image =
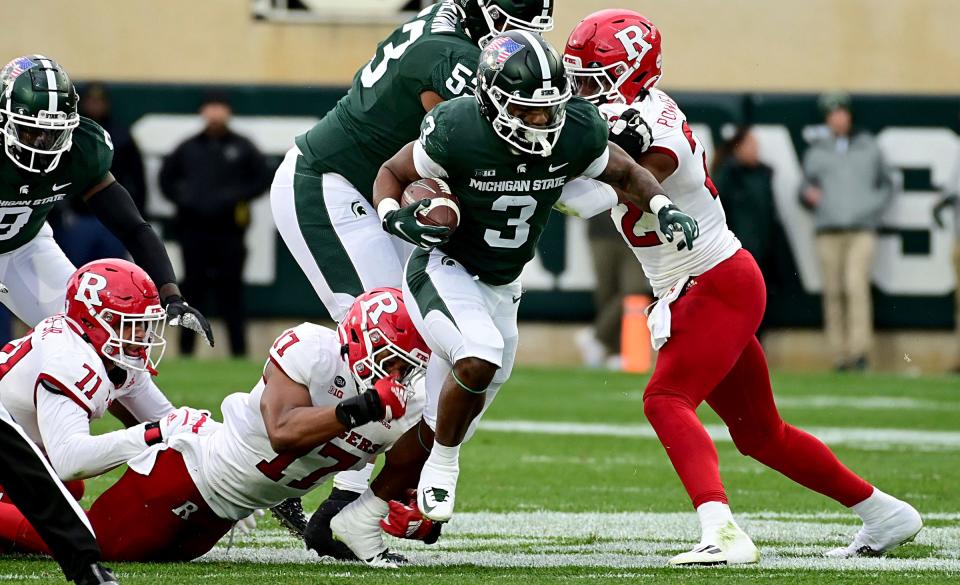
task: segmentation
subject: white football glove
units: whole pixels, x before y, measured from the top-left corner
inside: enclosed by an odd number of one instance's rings
[[[215,431],[221,424],[214,420],[208,410],[200,410],[188,407],[180,407],[158,421],[160,431],[163,442],[167,442],[173,436],[178,434],[191,433],[201,435],[206,435]]]
[[[611,140],[623,149],[634,158],[646,152],[653,144],[652,130],[637,109],[627,108],[610,127]]]
[[[237,521],[235,525],[235,528],[238,533],[242,535],[246,535],[252,533],[257,527],[257,518],[262,518],[265,514],[264,510],[259,509],[255,510],[249,515]]]

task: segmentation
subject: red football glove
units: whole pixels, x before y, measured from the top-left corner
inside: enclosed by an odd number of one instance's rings
[[[374,389],[378,395],[384,414],[382,421],[386,422],[403,417],[405,413],[408,396],[408,392],[405,386],[398,381],[396,377],[392,376],[387,376],[377,381],[374,385]]]
[[[436,523],[429,519],[423,517],[416,504],[415,491],[410,489],[414,496],[407,505],[395,500],[388,502],[389,508],[389,513],[384,519],[380,520],[380,526],[386,533],[398,538],[424,541],[427,544],[433,544],[439,539],[441,523]]]

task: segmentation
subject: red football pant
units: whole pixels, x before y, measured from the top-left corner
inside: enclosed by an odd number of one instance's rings
[[[88,514],[105,561],[188,561],[205,554],[230,530],[234,522],[220,518],[211,511],[196,488],[187,471],[180,453],[171,448],[158,453],[155,466],[147,477],[128,469],[124,475],[95,501]],[[0,503],[0,542],[12,543],[19,551],[49,554],[49,549],[29,523],[11,503]]]
[[[814,436],[783,422],[774,402],[765,356],[755,333],[764,313],[766,296],[763,278],[752,256],[743,249],[729,259],[690,281],[686,293],[672,304],[671,337],[660,351],[654,373],[644,393],[644,411],[665,449],[695,508],[708,501],[728,502],[720,477],[717,452],[711,439],[696,415],[695,409],[705,400],[726,424],[739,451],[778,471],[796,482],[850,507],[866,499],[872,492],[872,486],[843,465],[826,445]]]

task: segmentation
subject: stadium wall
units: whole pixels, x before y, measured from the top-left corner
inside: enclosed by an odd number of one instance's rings
[[[954,275],[951,262],[953,228],[935,229],[931,219],[932,206],[960,157],[960,101],[957,97],[855,95],[853,105],[858,124],[877,133],[889,161],[896,168],[902,188],[885,217],[873,273],[877,326],[889,329],[953,327]],[[710,154],[719,142],[724,125],[749,121],[755,124],[764,160],[774,168],[776,204],[779,217],[777,263],[768,283],[770,324],[775,327],[817,327],[820,322],[820,281],[814,249],[812,219],[799,205],[800,161],[806,146],[805,137],[818,132],[820,119],[814,94],[795,94],[675,92],[675,96]],[[526,295],[520,311],[523,319],[562,321],[582,320],[591,317],[593,279],[583,220],[555,215],[544,234],[537,257],[524,272]],[[161,157],[200,126],[194,111],[205,86],[121,84],[112,87],[116,118],[129,123],[146,157],[149,181],[148,211],[162,230],[173,209],[160,197],[155,180]],[[324,314],[313,292],[275,233],[266,197],[253,206],[253,223],[247,238],[251,253],[246,272],[250,310],[258,317],[306,316],[316,318]],[[292,143],[293,136],[306,130],[342,96],[344,88],[263,87],[231,87],[238,129],[252,137],[263,151],[279,160]],[[171,242],[172,255],[179,256]]]
[[[960,3],[955,0],[808,0],[788,3],[766,0],[672,0],[665,2],[592,0],[558,1],[556,31],[548,37],[561,44],[580,17],[595,10],[618,5],[646,12],[664,31],[665,80],[674,90],[743,91],[819,91],[827,87],[869,92],[960,93],[960,47],[954,31],[960,19]],[[249,0],[83,0],[37,0],[0,2],[0,21],[9,24],[0,39],[0,56],[40,52],[59,60],[76,78],[153,82],[285,84],[345,84],[392,26],[285,24],[254,20]]]

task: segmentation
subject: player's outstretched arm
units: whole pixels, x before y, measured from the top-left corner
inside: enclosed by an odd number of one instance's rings
[[[367,390],[356,396],[344,399],[335,407],[319,407],[312,404],[308,388],[290,378],[282,369],[271,362],[264,372],[266,383],[261,399],[260,408],[272,449],[278,454],[288,452],[302,453],[323,444],[349,429],[375,421],[389,421],[404,416],[407,394],[405,388],[392,377],[383,378],[376,383],[373,389]]]
[[[637,205],[644,211],[648,211],[657,215],[660,225],[660,230],[669,243],[674,240],[674,231],[682,232],[684,237],[678,248],[692,249],[693,242],[699,235],[699,227],[695,219],[680,210],[665,194],[664,189],[651,171],[637,163],[621,148],[612,142],[609,146],[609,160],[607,166],[597,179],[613,186],[623,198]]]
[[[421,175],[415,162],[414,152],[418,142],[414,141],[408,144],[382,165],[373,186],[373,201],[385,231],[422,248],[429,248],[444,243],[451,233],[447,227],[425,225],[418,220],[418,213],[431,204],[428,198],[402,208],[399,201],[406,186],[425,177]],[[439,172],[431,176],[443,176]]]
[[[161,239],[141,215],[128,191],[108,172],[102,181],[89,190],[84,196],[84,200],[97,217],[123,244],[132,256],[135,262],[145,270],[158,287],[161,299],[171,319],[171,324],[184,326],[201,335],[211,347],[214,343],[213,334],[208,321],[201,313],[184,301],[178,287],[171,262]]]

